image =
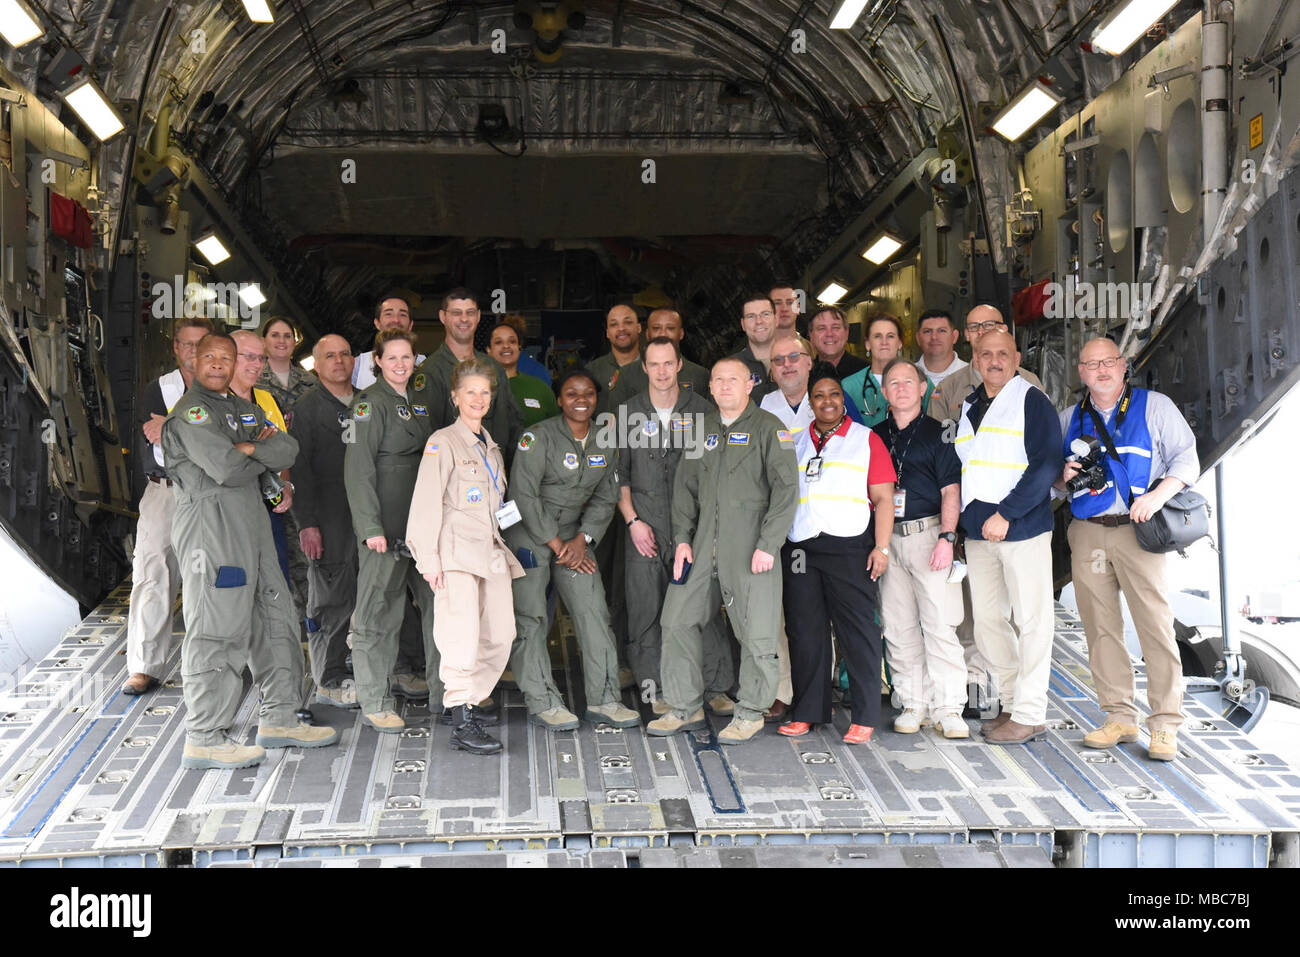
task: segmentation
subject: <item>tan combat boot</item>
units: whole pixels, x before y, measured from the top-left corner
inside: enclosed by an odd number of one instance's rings
[[[528,722],[533,725],[543,727],[552,731],[568,731],[575,730],[581,725],[578,717],[562,706],[557,706],[538,713],[529,713]]]
[[[363,720],[377,731],[383,733],[399,733],[406,727],[403,719],[393,711],[382,711],[376,713],[363,715]]]
[[[749,720],[733,717],[732,721],[718,734],[718,741],[722,744],[738,744],[750,739],[763,729],[765,722],[762,718]]]
[[[336,743],[338,736],[337,731],[330,727],[319,727],[299,722],[296,726],[286,727],[259,725],[256,741],[257,745],[264,748],[302,747],[307,748],[323,747]]]
[[[1158,730],[1151,732],[1151,738],[1148,750],[1148,755],[1151,760],[1171,761],[1175,759],[1177,754],[1176,730]]]
[[[637,727],[640,723],[640,717],[638,713],[626,707],[620,702],[616,700],[604,704],[589,706],[585,714],[585,719],[594,724],[606,724],[618,728]]]
[[[705,702],[705,707],[714,714],[721,716],[730,716],[734,714],[735,703],[729,696],[724,693],[718,693],[708,698]]]
[[[186,742],[182,758],[182,767],[188,769],[221,769],[251,767],[262,763],[265,757],[265,751],[262,747],[241,745],[227,737],[220,745],[202,746]]]
[[[683,718],[677,711],[672,710],[647,725],[646,732],[653,736],[667,736],[682,732],[704,730],[707,726],[703,708],[697,710],[692,714]]]
[[[395,693],[399,693],[408,698],[417,699],[427,698],[429,694],[429,687],[425,678],[414,674],[393,674],[391,681],[392,688]]]
[[[1139,735],[1139,730],[1137,726],[1125,724],[1112,720],[1107,720],[1101,728],[1089,732],[1083,739],[1084,746],[1097,749],[1111,748],[1120,743],[1126,743],[1137,742]]]

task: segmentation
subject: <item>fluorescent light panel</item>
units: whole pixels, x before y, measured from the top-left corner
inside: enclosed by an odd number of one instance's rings
[[[12,46],[19,47],[40,37],[44,32],[39,22],[26,5],[16,0],[0,0],[0,35]]]
[[[267,0],[243,0],[243,5],[251,21],[258,23],[270,23],[274,21],[274,17]]]
[[[106,141],[124,129],[124,124],[95,82],[90,78],[61,94],[66,102],[99,140]]]
[[[1012,142],[1018,139],[1064,99],[1051,91],[1040,81],[1036,81],[1015,97],[995,118],[992,124],[994,132]]]
[[[868,0],[842,0],[841,4],[833,16],[830,25],[830,29],[848,29],[852,27],[866,7]]]
[[[1149,30],[1151,26],[1175,5],[1176,0],[1130,0],[1105,18],[1094,33],[1090,43],[1093,48],[1117,56],[1124,52]]]
[[[902,242],[886,232],[881,236],[862,253],[862,257],[876,264],[883,264],[903,246]]]
[[[210,264],[215,266],[230,258],[230,252],[215,234],[210,234],[195,242],[195,246],[198,250]]]
[[[818,294],[818,302],[824,304],[833,304],[837,303],[845,296],[848,291],[846,287],[836,282],[832,281]]]
[[[264,303],[268,300],[261,291],[258,284],[248,284],[239,289],[238,295],[242,302],[251,309],[256,308]]]
[[[314,371],[315,360],[313,355],[306,355],[299,363],[302,368],[308,371]]]

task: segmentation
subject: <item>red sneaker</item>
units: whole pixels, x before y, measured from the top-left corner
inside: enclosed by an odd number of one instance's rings
[[[811,729],[811,724],[805,722],[791,721],[783,724],[778,728],[778,732],[783,735],[792,737],[805,735],[809,733]]]
[[[843,738],[844,743],[852,745],[869,743],[872,735],[873,728],[867,726],[852,724]]]

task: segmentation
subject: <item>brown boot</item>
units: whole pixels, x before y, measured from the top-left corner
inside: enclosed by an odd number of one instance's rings
[[[982,722],[980,727],[981,733],[986,735],[992,731],[1000,728],[1010,720],[1010,712],[1002,711],[997,717]]]
[[[987,743],[999,745],[1007,745],[1026,744],[1046,732],[1046,725],[1024,725],[1010,719],[1001,726],[987,733],[984,738]]]
[[[159,685],[157,679],[145,673],[132,673],[124,683],[121,688],[122,693],[133,696],[142,695]]]

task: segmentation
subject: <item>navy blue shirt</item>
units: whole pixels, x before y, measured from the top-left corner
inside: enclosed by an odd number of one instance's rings
[[[889,415],[873,429],[889,450],[898,476],[895,487],[906,492],[905,509],[899,521],[912,521],[940,514],[942,501],[941,489],[950,485],[961,485],[961,465],[953,444],[943,440],[943,425],[921,412],[905,429],[898,429],[893,416]]]
[[[962,512],[960,527],[968,539],[981,540],[983,523],[996,512],[1010,522],[1006,541],[1026,540],[1052,530],[1051,487],[1063,470],[1063,441],[1058,414],[1045,394],[1036,387],[1026,391],[1024,415],[1025,448],[1028,465],[1015,487],[997,504],[974,499]],[[992,401],[981,383],[967,415],[973,428],[977,430]]]

